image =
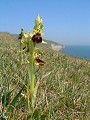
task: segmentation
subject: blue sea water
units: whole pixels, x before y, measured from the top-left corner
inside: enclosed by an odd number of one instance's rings
[[[79,57],[83,58],[90,59],[90,46],[65,46],[64,50],[63,48],[64,53],[68,54]]]

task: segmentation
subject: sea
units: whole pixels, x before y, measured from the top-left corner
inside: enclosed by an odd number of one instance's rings
[[[65,46],[63,50],[64,53],[74,56],[82,58],[85,58],[90,60],[90,46],[78,46],[80,45],[76,46],[72,45],[73,46]]]

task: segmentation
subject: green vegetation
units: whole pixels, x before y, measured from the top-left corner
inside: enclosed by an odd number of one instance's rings
[[[43,58],[45,62],[46,62],[44,67],[41,67],[41,69],[36,71],[36,75],[37,79],[41,78],[40,81],[40,85],[37,92],[36,105],[35,103],[34,114],[31,120],[90,120],[90,61],[85,59],[81,59],[77,57],[73,57],[60,52],[53,51],[49,46],[50,45],[46,45],[41,44],[39,47],[43,53]],[[2,108],[1,102],[3,98],[3,116],[1,113],[1,116],[5,117],[9,120],[29,120],[30,118],[27,108],[27,104],[25,96],[25,89],[21,90],[23,86],[23,82],[27,84],[28,74],[27,68],[26,70],[27,65],[25,60],[24,63],[20,69],[19,62],[19,55],[17,51],[19,51],[19,44],[18,35],[14,35],[7,33],[0,33],[0,113],[1,111],[1,106]],[[8,107],[11,103],[11,107],[10,112],[7,112]],[[16,95],[20,95],[21,96],[17,99]],[[4,120],[5,118],[1,119]]]

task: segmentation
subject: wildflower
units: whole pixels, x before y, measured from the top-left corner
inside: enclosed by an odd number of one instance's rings
[[[37,33],[34,35],[33,34],[32,41],[36,43],[37,43],[37,44],[42,42],[42,39],[41,34]]]
[[[24,35],[24,29],[22,27],[21,32],[19,35],[18,39],[22,39],[22,38]]]
[[[33,31],[34,32],[29,32],[27,35],[24,31],[24,29],[21,29],[21,33],[19,34],[19,38],[17,39],[20,39],[20,52],[21,50],[20,55],[21,55],[20,58],[21,64],[22,66],[23,59],[23,57],[24,59],[23,54],[29,52],[27,59],[28,65],[29,63],[28,68],[28,73],[29,77],[28,84],[29,84],[27,88],[27,92],[28,104],[28,109],[31,114],[31,112],[33,113],[35,102],[36,97],[37,97],[36,95],[39,84],[39,80],[38,79],[36,83],[35,78],[35,74],[34,70],[35,68],[35,64],[38,64],[39,66],[40,67],[44,65],[46,63],[43,60],[39,59],[40,53],[38,49],[37,51],[36,44],[38,44],[42,42],[43,44],[42,35],[43,35],[42,31],[44,27],[42,22],[42,18],[39,16],[38,15],[35,21],[35,25]]]
[[[46,63],[38,57],[35,58],[35,59],[39,64],[40,65],[42,66]]]
[[[18,39],[22,39],[23,35],[22,37],[22,33],[21,35],[20,33]]]

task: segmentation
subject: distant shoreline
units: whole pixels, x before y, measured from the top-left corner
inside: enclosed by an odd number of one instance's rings
[[[52,49],[56,51],[62,51],[64,47],[64,46],[59,44],[57,45],[52,43],[51,46]]]

